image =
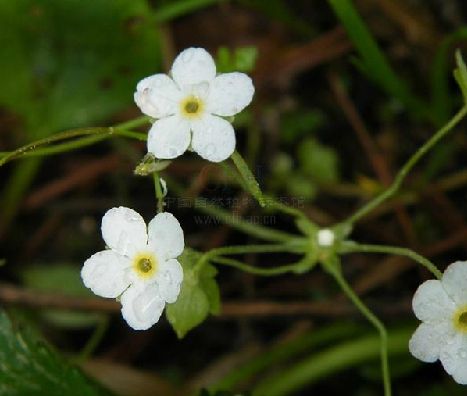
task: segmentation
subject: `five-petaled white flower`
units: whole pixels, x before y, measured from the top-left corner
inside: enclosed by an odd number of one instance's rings
[[[134,98],[136,103],[143,113],[157,119],[149,131],[148,140],[148,151],[161,159],[172,159],[184,153],[190,147],[202,157],[213,162],[219,162],[228,158],[234,152],[236,140],[232,125],[222,117],[232,116],[240,112],[251,102],[254,92],[254,87],[250,78],[244,73],[235,72],[216,75],[216,66],[210,54],[202,48],[188,48],[179,54],[172,65],[171,74],[172,78],[165,74],[156,74],[142,80],[138,83]]]
[[[136,330],[146,330],[158,321],[166,304],[175,302],[179,294],[184,272],[180,264],[176,259],[184,250],[184,236],[178,220],[171,214],[166,212],[157,214],[150,222],[147,227],[142,217],[132,209],[121,207],[108,210],[102,220],[102,236],[108,248],[93,255],[84,264],[81,274],[85,286],[91,289],[97,295],[108,298],[115,298],[119,297],[122,305],[122,315],[129,325]]]
[[[422,321],[409,342],[409,348],[412,355],[424,362],[434,362],[439,359],[447,373],[451,375],[455,381],[461,384],[467,384],[467,262],[455,262],[446,269],[441,280],[429,280],[420,285],[413,298],[413,309],[418,319]]]

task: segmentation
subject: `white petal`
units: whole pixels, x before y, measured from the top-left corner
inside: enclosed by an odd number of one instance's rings
[[[236,141],[234,130],[231,124],[222,118],[208,114],[207,114],[198,121],[192,122],[192,128],[193,132],[192,145],[193,150],[199,154],[203,158],[212,162],[220,162],[230,157],[235,149]]]
[[[417,290],[412,301],[412,306],[415,314],[419,320],[429,322],[438,321],[449,318],[451,317],[456,308],[454,303],[447,294],[441,282],[437,280],[429,280],[421,284]]]
[[[129,281],[126,276],[126,270],[131,264],[129,259],[110,250],[105,250],[95,254],[86,260],[81,271],[81,276],[85,286],[93,291],[97,295],[108,298],[116,298],[128,287]]]
[[[181,52],[174,61],[171,72],[173,78],[178,85],[182,88],[186,85],[198,84],[205,81],[210,82],[216,76],[216,67],[212,56],[205,50],[201,48],[188,48]]]
[[[163,311],[165,304],[164,300],[159,295],[158,285],[154,283],[154,284],[145,285],[141,284],[137,285],[133,285],[121,296],[122,310],[121,309],[122,315],[130,327],[136,330],[145,330],[157,323]]]
[[[412,355],[423,362],[432,363],[439,359],[440,355],[440,351],[444,346],[448,339],[454,336],[449,326],[446,322],[433,324],[421,323],[412,336],[409,342],[409,349]]]
[[[159,118],[174,114],[178,109],[178,104],[182,96],[182,94],[173,80],[165,74],[156,74],[140,81],[137,85],[137,89],[134,95],[134,99],[137,105],[141,110],[145,114],[155,118]]]
[[[174,115],[169,117],[158,120],[154,123],[149,132],[147,143],[148,151],[154,154],[156,158],[163,159],[172,159],[177,157],[184,153],[188,147],[190,142],[190,127],[188,121],[178,116]]]
[[[147,236],[146,225],[143,218],[134,210],[124,207],[113,208],[107,211],[103,218],[101,227],[103,238],[108,247],[122,255],[131,256],[146,246],[147,242]]]
[[[148,244],[152,249],[156,251],[158,256],[164,261],[170,259],[178,257],[184,251],[184,234],[179,222],[171,213],[165,212],[156,215],[150,222],[148,226],[148,235],[149,237]]]
[[[180,287],[183,280],[183,271],[182,267],[178,261],[174,259],[170,260],[162,263],[156,277],[156,281],[159,287],[160,296],[168,303],[174,303],[177,299],[180,292]]]
[[[444,273],[441,281],[448,295],[459,305],[467,305],[467,262],[458,261],[448,266]]]
[[[440,355],[440,359],[442,364],[447,373],[453,376],[456,382],[467,384],[467,370],[466,372],[467,364],[467,338],[465,334],[461,333],[457,333],[454,337],[448,340],[448,341],[441,350]]]
[[[218,75],[211,83],[209,95],[207,102],[207,111],[221,116],[232,116],[243,110],[251,101],[255,90],[251,78],[244,73],[235,72]]]
[[[463,385],[467,385],[467,337],[464,333],[464,337],[458,337],[462,340],[458,351],[457,366],[451,374],[456,382]]]

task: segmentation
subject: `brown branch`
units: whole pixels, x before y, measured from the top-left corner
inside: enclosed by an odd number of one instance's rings
[[[336,304],[333,300],[324,302],[292,302],[280,303],[268,301],[235,302],[229,301],[222,304],[221,319],[244,317],[295,316],[309,316],[338,317],[356,314],[357,312],[351,305],[343,303]],[[46,292],[39,292],[4,283],[0,283],[0,303],[7,305],[19,305],[24,307],[49,308],[65,310],[114,313],[120,311],[121,307],[119,303],[114,300],[94,297],[78,297]],[[408,304],[405,303],[384,308],[385,313],[397,313],[409,311]]]

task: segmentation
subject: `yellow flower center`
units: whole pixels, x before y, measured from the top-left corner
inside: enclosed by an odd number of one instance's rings
[[[464,307],[457,310],[454,316],[454,325],[457,330],[463,332],[463,333],[467,333],[467,306]]]
[[[133,268],[140,278],[146,279],[151,278],[156,272],[158,267],[158,263],[154,255],[150,253],[143,253],[137,255],[133,260]]]
[[[181,103],[181,111],[184,116],[190,118],[194,118],[199,117],[201,113],[202,113],[204,108],[204,104],[198,97],[191,95],[184,99]]]

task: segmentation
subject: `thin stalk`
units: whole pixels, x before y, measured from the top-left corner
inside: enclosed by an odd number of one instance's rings
[[[215,263],[229,266],[240,270],[249,273],[262,276],[273,276],[280,275],[285,273],[294,272],[297,267],[297,263],[285,265],[280,266],[272,268],[263,268],[252,266],[234,259],[219,256],[215,256],[210,259],[210,261]]]
[[[157,209],[158,213],[160,213],[164,211],[164,197],[163,192],[161,186],[160,178],[158,172],[153,172],[153,178],[155,190],[155,194],[157,203]]]
[[[297,238],[296,241],[301,243],[279,244],[261,244],[228,246],[212,249],[201,256],[196,265],[198,272],[209,261],[214,258],[226,255],[232,255],[254,253],[267,253],[286,252],[298,254],[305,252],[307,248],[305,239],[302,245],[302,238]],[[251,266],[243,265],[237,266],[241,262],[235,264],[238,268],[242,267],[245,269]],[[290,272],[292,267],[288,266],[286,272]],[[229,265],[234,266],[233,261],[229,261]],[[227,264],[226,260],[222,260],[222,264]],[[273,272],[267,275],[275,275]],[[293,268],[297,268],[295,264]],[[267,273],[270,270],[266,270]]]
[[[108,317],[102,317],[98,322],[91,336],[88,340],[79,354],[77,358],[77,363],[82,363],[92,356],[94,352],[99,345],[108,329],[109,325],[109,321]]]
[[[238,182],[246,191],[250,192],[262,207],[271,208],[289,215],[304,219],[309,222],[311,222],[302,211],[287,205],[278,201],[274,198],[263,194],[261,190],[258,182],[240,153],[235,150],[231,157],[231,158],[241,176],[241,181]]]
[[[0,159],[0,167],[12,160],[25,155],[32,155],[33,152],[36,152],[38,147],[46,146],[56,142],[84,136],[100,136],[103,140],[105,136],[116,135],[128,137],[140,140],[146,140],[145,134],[131,131],[127,129],[138,126],[148,122],[149,118],[147,117],[140,117],[140,118],[119,124],[113,127],[98,127],[74,129],[61,132],[25,145],[13,151],[4,154]],[[66,151],[83,146],[79,141],[77,142],[69,142],[64,148]],[[55,154],[58,151],[51,151]],[[53,147],[49,149],[55,149]]]
[[[248,190],[263,208],[266,205],[264,198],[258,182],[240,153],[236,151],[230,156],[233,162],[240,174]]]
[[[388,337],[386,328],[383,324],[370,310],[353,290],[342,275],[341,270],[330,271],[330,272],[340,287],[352,302],[358,309],[377,330],[380,337],[380,352],[382,372],[383,377],[384,393],[385,396],[391,396],[391,385],[388,360]]]
[[[377,253],[390,254],[408,257],[409,258],[420,264],[430,271],[437,279],[441,279],[442,275],[441,271],[437,268],[435,264],[426,258],[408,248],[380,245],[359,244],[351,242],[353,243],[344,243],[340,249],[339,253],[343,254],[352,253]]]
[[[278,252],[301,253],[305,253],[307,248],[305,239],[302,239],[304,243],[286,244],[260,244],[244,245],[228,246],[212,249],[204,254],[209,258],[217,256],[228,255],[244,254],[253,253],[274,253]],[[301,237],[296,240],[302,242]]]
[[[411,170],[428,151],[433,147],[464,118],[467,113],[467,107],[465,104],[458,113],[457,113],[424,144],[417,150],[401,169],[390,186],[384,191],[348,218],[345,223],[353,224],[377,207],[382,203],[392,197],[399,189],[408,174]]]

